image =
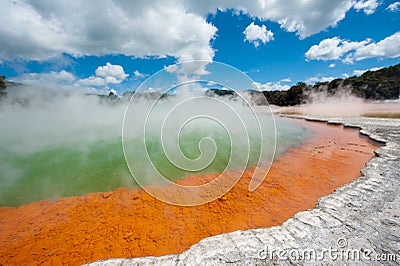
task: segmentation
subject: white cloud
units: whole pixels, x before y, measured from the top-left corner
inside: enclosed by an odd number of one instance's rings
[[[56,74],[56,75],[59,80],[72,82],[73,81],[76,79],[74,75],[64,70],[61,71],[57,73]]]
[[[307,79],[306,79],[305,83],[310,84],[314,84],[318,82],[329,82],[337,78],[333,77],[326,77],[314,76],[316,77],[311,77]]]
[[[173,73],[178,70],[178,66],[175,64],[171,64],[173,65],[165,66],[164,65],[164,70],[168,72],[169,73]]]
[[[59,85],[72,84],[76,79],[76,77],[72,74],[64,70],[57,72],[53,71],[48,73],[27,73],[12,79],[12,81],[24,84],[31,85],[50,86]]]
[[[79,80],[78,83],[85,86],[105,86],[106,84],[105,80],[103,78],[99,77],[97,77],[91,76],[91,77]]]
[[[77,83],[77,84],[85,86],[106,86],[109,84],[119,84],[125,80],[129,75],[125,73],[125,72],[122,66],[118,65],[112,65],[111,63],[107,62],[105,66],[100,66],[96,69],[95,74],[95,75],[84,79],[80,79]]]
[[[347,55],[343,60],[342,58],[342,63],[349,65],[350,65],[354,64],[354,58],[352,58],[352,55]]]
[[[92,93],[100,93],[104,94],[109,92],[108,84],[118,84],[124,81],[128,76],[121,66],[108,63],[104,66],[100,66],[96,69],[95,74],[87,78],[80,79],[68,72],[64,70],[57,72],[54,71],[46,73],[27,73],[19,76],[12,79],[12,81],[28,85],[31,85],[41,87],[55,88],[67,90],[84,91]],[[101,90],[97,87],[105,87]]]
[[[357,61],[369,58],[378,57],[395,58],[400,56],[400,31],[394,34],[385,38],[377,43],[371,43],[356,50],[354,57]]]
[[[141,79],[146,77],[150,75],[149,74],[145,74],[140,72],[141,71],[135,70],[133,74],[134,74],[134,78],[137,79]]]
[[[355,70],[353,71],[353,75],[359,76],[363,74],[368,71],[376,71],[381,69],[384,67],[377,67],[373,68],[364,70]]]
[[[332,68],[336,67],[336,64],[333,63],[329,65],[329,68]]]
[[[277,91],[277,90],[281,91],[285,91],[290,89],[290,86],[285,84],[281,84],[281,82],[267,82],[263,84],[258,82],[253,82],[253,84],[252,85],[255,90],[262,91]]]
[[[361,47],[371,42],[370,38],[360,42],[352,42],[340,39],[339,37],[333,37],[335,38],[330,38],[322,40],[318,45],[314,45],[304,54],[308,60],[321,60],[325,61],[330,60],[337,60],[345,54],[350,51]]]
[[[177,58],[179,62],[199,59],[210,60],[214,58],[214,51],[209,43],[216,35],[217,28],[206,21],[207,14],[214,13],[218,10],[235,10],[261,20],[279,23],[281,28],[289,32],[294,32],[302,38],[310,36],[336,24],[343,19],[348,11],[353,7],[368,13],[372,13],[376,5],[376,0],[359,1],[351,0],[309,0],[305,1],[291,0],[270,1],[224,0],[219,1],[203,0],[163,0],[143,1],[139,0],[121,1],[99,0],[95,3],[84,0],[64,1],[6,0],[1,3],[0,16],[2,20],[0,27],[0,60],[9,61],[18,58],[41,61],[50,59],[66,53],[77,57],[89,55],[100,56],[110,54],[120,54],[142,58],[151,56],[160,57],[171,56]],[[267,32],[259,38],[262,43],[269,38]]]
[[[187,9],[198,14],[203,14],[203,16],[209,13],[214,13],[218,10],[224,11],[229,9],[233,9],[247,14],[253,18],[257,18],[264,21],[270,21],[279,23],[282,28],[289,32],[296,32],[302,39],[319,32],[331,26],[335,26],[340,21],[345,18],[346,13],[356,4],[361,1],[349,0],[309,0],[305,1],[293,0],[275,0],[271,1],[261,0],[256,1],[240,0],[222,0],[218,1],[206,0],[201,1],[197,0],[183,0]],[[372,10],[375,0],[368,0],[372,3],[357,4],[357,6],[364,10]]]
[[[369,70],[354,70],[353,73],[353,75],[360,76],[361,75],[367,71]]]
[[[97,77],[105,78],[104,79],[106,83],[109,83],[114,84],[118,84],[125,80],[129,75],[125,73],[125,72],[122,66],[118,65],[112,65],[111,63],[107,62],[105,66],[100,66],[96,69],[95,73]]]
[[[321,60],[325,61],[332,60],[342,60],[343,63],[348,64],[353,64],[353,62],[375,57],[392,58],[400,57],[400,46],[398,45],[400,42],[400,31],[376,43],[369,39],[358,42],[354,42],[343,40],[338,37],[330,38],[323,40],[317,45],[313,45],[305,54],[307,60]]]
[[[291,78],[286,78],[279,81],[282,83],[288,83],[292,82]]]
[[[369,15],[374,13],[376,9],[379,5],[378,1],[376,0],[360,0],[354,4],[354,8],[357,10],[363,10],[365,14]]]
[[[50,88],[51,90],[72,91],[77,92],[95,93],[99,93],[103,94],[109,92],[106,90],[102,91],[97,89],[96,87],[106,85],[104,79],[96,77],[92,77],[84,79],[80,79],[75,76],[71,73],[64,70],[58,72],[54,71],[49,72],[45,73],[27,73],[13,78],[12,81],[19,83],[36,87],[41,89],[44,88]]]
[[[400,7],[400,2],[396,2],[391,4],[387,7],[387,11],[388,10],[392,12],[396,12],[399,11]]]
[[[260,45],[260,41],[264,44],[274,39],[272,31],[268,30],[267,29],[265,25],[260,26],[256,25],[255,25],[253,21],[252,23],[248,25],[243,33],[245,36],[245,41],[252,42],[256,48]]]
[[[47,1],[21,0],[9,1],[2,1],[0,12],[1,21],[0,28],[0,59],[11,60],[17,57],[30,60],[47,60],[66,52],[74,56],[117,54],[131,55],[137,57],[154,56],[158,57],[173,56],[182,61],[197,59],[203,59],[208,60],[213,58],[214,52],[209,44],[216,32],[216,28],[207,22],[204,17],[187,11],[181,1],[169,0],[141,1],[137,0],[127,1],[112,1],[100,0],[95,3],[83,0],[69,1]]]

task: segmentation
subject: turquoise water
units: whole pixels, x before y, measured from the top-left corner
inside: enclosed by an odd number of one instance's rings
[[[0,206],[16,206],[43,199],[55,199],[63,197],[82,195],[92,192],[110,191],[120,187],[133,188],[137,187],[126,165],[121,144],[121,137],[105,140],[49,147],[36,152],[30,152],[26,154],[14,151],[3,144],[0,148],[0,159],[2,163],[0,169]],[[148,153],[154,165],[161,174],[171,180],[175,180],[187,175],[193,174],[193,172],[183,170],[173,165],[164,154],[161,144],[156,138],[149,138],[146,143]],[[300,143],[308,134],[307,130],[293,123],[277,120],[278,139],[276,156],[278,156],[290,148]],[[220,172],[224,170],[231,156],[231,147],[229,139],[225,132],[217,130],[207,134],[215,141],[217,148],[216,156],[210,165],[195,174]],[[196,133],[190,132],[181,136],[180,145],[183,154],[189,158],[194,159],[200,155],[198,143],[204,135],[202,131]],[[248,166],[256,164],[259,156],[256,148],[260,145],[260,139],[251,139],[252,146]],[[145,158],[143,154],[136,154],[136,164],[140,166]],[[141,169],[141,175],[146,176],[146,169]]]
[[[54,200],[63,197],[84,195],[93,192],[111,191],[121,187],[138,188],[125,161],[122,137],[122,123],[127,105],[127,101],[112,101],[94,96],[47,94],[20,88],[21,94],[16,87],[14,99],[11,93],[0,102],[0,206],[16,206],[43,199]],[[240,169],[257,164],[259,157],[265,162],[272,161],[275,134],[271,117],[266,114],[259,114],[255,120],[253,111],[238,101],[195,98],[192,102],[182,100],[178,97],[171,97],[160,102],[154,110],[153,120],[147,120],[145,146],[142,135],[145,112],[153,101],[138,99],[134,105],[139,115],[131,120],[128,128],[132,134],[124,138],[125,154],[129,154],[129,166],[134,169],[135,178],[139,177],[143,184],[157,184],[152,167],[164,177],[172,181],[188,175],[221,172],[227,169]],[[291,122],[277,120],[277,146],[275,158],[290,148],[300,143],[308,134],[307,130]],[[203,113],[213,116],[217,119],[186,119]],[[182,168],[182,161],[197,164],[196,169]],[[165,125],[164,140],[160,134],[164,120],[170,122]],[[263,125],[264,133],[261,139],[257,119]],[[168,118],[169,110],[176,110]],[[246,127],[243,132],[242,121]],[[236,119],[237,114],[242,120]]]

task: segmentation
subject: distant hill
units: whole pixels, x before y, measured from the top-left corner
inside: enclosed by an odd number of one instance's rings
[[[398,99],[400,96],[400,64],[375,71],[368,71],[359,76],[355,76],[344,79],[336,79],[329,82],[320,82],[313,85],[309,85],[303,82],[300,82],[286,91],[263,91],[264,96],[265,96],[270,104],[281,106],[291,106],[303,103],[307,100],[309,94],[314,91],[325,91],[329,94],[333,95],[339,91],[349,91],[354,95],[364,99],[377,100]]]

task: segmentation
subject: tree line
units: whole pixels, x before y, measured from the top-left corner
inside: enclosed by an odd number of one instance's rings
[[[400,64],[385,68],[375,71],[368,71],[359,76],[355,76],[344,79],[335,79],[329,82],[318,82],[313,85],[309,85],[301,81],[286,91],[263,91],[264,95],[270,104],[281,106],[291,106],[301,104],[306,102],[310,93],[314,91],[324,91],[329,95],[333,95],[340,91],[350,91],[350,93],[361,98],[371,100],[375,100],[400,99]]]

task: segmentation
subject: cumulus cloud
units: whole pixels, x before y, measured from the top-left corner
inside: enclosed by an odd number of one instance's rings
[[[85,86],[105,86],[106,84],[105,80],[103,78],[99,77],[91,76],[91,77],[79,80],[78,83]]]
[[[313,45],[305,54],[307,60],[321,60],[325,61],[332,60],[342,60],[343,63],[352,64],[353,62],[375,57],[395,58],[400,56],[400,46],[397,44],[400,43],[400,31],[376,43],[369,39],[358,42],[352,42],[347,40],[343,40],[338,37],[330,38],[323,40],[317,45]]]
[[[377,43],[371,43],[356,50],[354,57],[357,61],[369,58],[378,57],[396,58],[400,56],[400,31],[394,34],[385,38]]]
[[[285,91],[290,89],[290,86],[286,84],[282,84],[281,82],[267,82],[263,84],[258,82],[253,82],[253,84],[252,85],[255,90],[262,91],[275,91],[279,90],[280,91]]]
[[[362,70],[355,70],[353,71],[353,75],[359,76],[363,74],[368,71],[376,71],[381,69],[384,67],[376,67],[374,68]]]
[[[54,71],[47,73],[29,73],[13,78],[12,81],[24,84],[31,85],[47,86],[60,85],[69,85],[73,83],[76,79],[76,77],[72,74],[64,70],[58,72]]]
[[[370,38],[360,42],[354,42],[343,40],[338,37],[333,37],[335,38],[330,38],[323,40],[317,45],[313,45],[305,54],[306,58],[309,60],[321,60],[325,61],[330,60],[335,60],[339,59],[348,52],[362,47],[367,44],[371,42]]]
[[[352,55],[347,55],[343,60],[342,58],[342,63],[349,65],[355,64],[354,63],[354,57],[353,59]]]
[[[107,61],[106,65],[98,67],[95,72],[95,75],[84,79],[82,79],[77,82],[79,85],[88,86],[106,86],[109,84],[119,84],[125,80],[129,75],[125,73],[125,72],[122,66],[118,65],[113,65]]]
[[[363,10],[365,14],[369,15],[374,13],[377,8],[379,5],[378,1],[376,0],[362,0],[360,1],[359,1],[354,4],[354,8],[357,10]]]
[[[265,21],[270,21],[279,23],[281,28],[289,32],[295,32],[302,39],[319,32],[331,26],[335,26],[340,21],[345,18],[346,13],[353,7],[364,10],[364,12],[372,12],[374,4],[376,0],[361,1],[349,0],[309,0],[305,1],[291,0],[269,1],[262,0],[258,1],[234,0],[223,0],[217,1],[207,0],[203,1],[193,0],[184,0],[185,6],[191,11],[196,13],[205,15],[209,13],[214,13],[218,10],[226,10],[233,9],[245,13],[252,17]]]
[[[311,77],[307,79],[306,79],[305,83],[310,84],[314,84],[318,82],[329,82],[337,78],[333,77],[326,77],[314,76],[316,77]]]
[[[94,93],[109,93],[109,84],[121,84],[129,75],[125,73],[124,69],[118,65],[113,65],[107,62],[105,66],[100,66],[96,69],[95,74],[87,78],[80,79],[71,73],[64,70],[57,72],[55,71],[39,73],[27,73],[19,76],[12,79],[13,82],[21,83],[22,84],[36,86],[39,88],[45,87],[52,88],[58,88],[62,90],[76,91]]]
[[[59,91],[62,91],[70,93],[71,92],[104,94],[109,92],[106,86],[107,84],[103,78],[93,76],[85,79],[80,79],[69,72],[64,70],[57,72],[55,71],[39,73],[28,73],[12,78],[12,81],[26,85],[32,86],[33,88],[44,89],[48,88],[52,91],[55,89]],[[104,87],[100,89],[98,87]]]
[[[179,62],[194,60],[212,60],[215,53],[209,43],[216,37],[217,28],[206,20],[207,14],[214,13],[218,10],[235,10],[264,21],[276,22],[286,31],[296,33],[302,39],[336,24],[343,19],[348,11],[353,7],[368,14],[375,10],[376,0],[359,1],[351,0],[316,0],[300,1],[296,0],[264,1],[227,0],[215,1],[208,0],[202,1],[194,0],[114,1],[100,0],[95,3],[83,0],[66,1],[4,0],[0,10],[2,21],[0,25],[0,60],[9,61],[18,58],[41,61],[50,59],[66,53],[77,57],[89,55],[100,56],[110,54],[120,54],[143,58],[151,56],[160,57],[170,56],[177,58]],[[273,36],[266,31],[258,41],[265,42]]]
[[[125,72],[122,66],[118,65],[112,65],[111,63],[107,62],[105,66],[100,66],[96,69],[95,73],[97,77],[105,78],[104,79],[106,83],[109,83],[114,84],[118,84],[125,80],[129,75],[125,73]]]
[[[288,83],[292,82],[291,78],[286,78],[279,81],[283,83]]]
[[[171,64],[173,65],[165,66],[164,65],[164,70],[168,72],[169,73],[173,73],[178,70],[178,66],[175,64]]]
[[[131,55],[137,57],[155,56],[159,57],[172,56],[184,61],[195,59],[213,59],[214,52],[209,43],[216,33],[216,28],[199,15],[187,11],[180,1],[171,0],[141,1],[137,0],[129,1],[112,1],[100,0],[95,3],[83,0],[69,1],[61,1],[7,0],[2,2],[0,13],[2,20],[0,27],[0,59],[11,60],[17,57],[29,60],[47,60],[66,52],[74,56],[117,54]]]
[[[391,4],[387,7],[387,11],[388,10],[392,12],[396,12],[399,11],[400,7],[400,2],[396,2]]]
[[[260,26],[256,25],[253,22],[247,26],[243,33],[245,36],[245,41],[247,41],[254,44],[255,48],[259,46],[261,41],[264,44],[274,39],[272,31],[268,30],[267,29],[265,25]]]
[[[150,75],[142,73],[138,70],[135,70],[133,74],[134,74],[134,78],[137,79],[141,79],[146,77]]]
[[[329,65],[329,68],[335,68],[336,66],[337,65],[333,63]]]

